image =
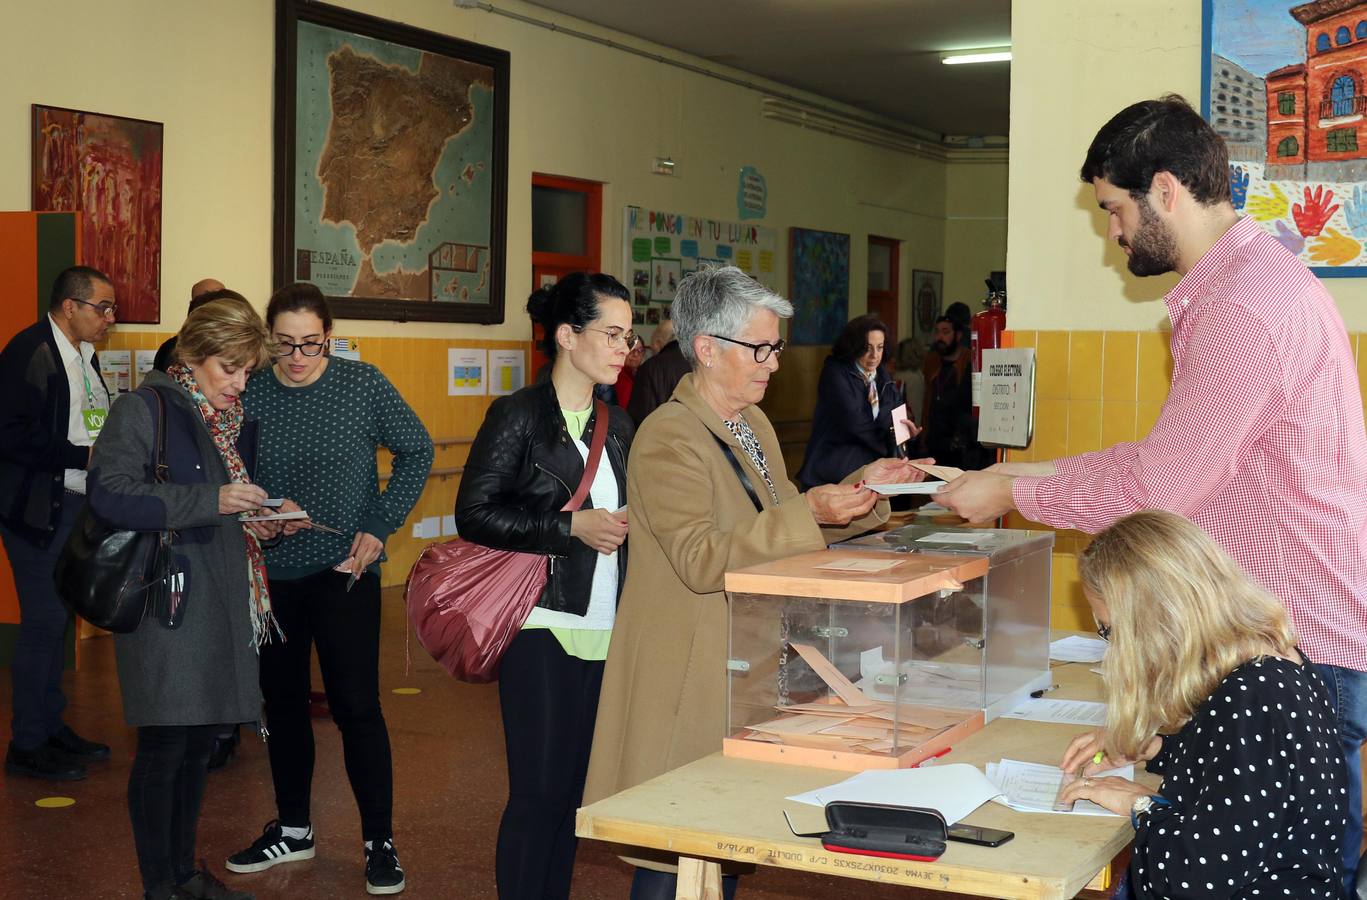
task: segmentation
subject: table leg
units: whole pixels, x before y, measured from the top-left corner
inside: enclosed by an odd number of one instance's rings
[[[676,900],[722,900],[721,875],[719,863],[693,858],[679,857]]]

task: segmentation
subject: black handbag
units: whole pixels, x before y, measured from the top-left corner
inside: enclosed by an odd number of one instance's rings
[[[72,612],[99,627],[115,633],[133,632],[149,614],[168,628],[177,628],[185,612],[181,594],[185,582],[173,556],[173,531],[147,532],[113,528],[96,517],[87,499],[59,556],[53,575],[62,598]],[[156,400],[154,455],[151,468],[152,483],[166,483],[168,474],[166,459],[166,408],[162,394],[152,386],[145,387]]]

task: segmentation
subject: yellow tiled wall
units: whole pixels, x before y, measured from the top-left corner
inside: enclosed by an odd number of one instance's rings
[[[362,359],[379,367],[423,421],[434,440],[474,437],[493,397],[453,397],[446,394],[447,349],[453,346],[531,351],[530,342],[367,337],[355,341]],[[425,517],[451,515],[460,475],[441,474],[441,470],[463,466],[469,449],[468,442],[437,446],[432,475],[423,494],[404,525],[386,543],[388,561],[382,568],[382,581],[385,586],[402,584],[420,551],[433,540],[412,537],[413,524]],[[104,346],[110,349],[156,349],[172,332],[122,332],[114,330]],[[380,472],[389,470],[388,452],[380,451]],[[333,337],[348,337],[339,330]]]
[[[1014,347],[1035,347],[1037,356],[1035,432],[1031,448],[1009,452],[1009,460],[1038,461],[1102,449],[1119,442],[1138,440],[1150,431],[1168,394],[1172,368],[1168,332],[1098,331],[1018,331],[1011,333]],[[1093,623],[1077,574],[1077,554],[1089,539],[1088,535],[1074,530],[1057,531],[1053,570],[1053,620],[1055,627],[1089,630]],[[1360,335],[1349,335],[1358,363],[1360,386],[1367,386],[1367,372],[1358,350]],[[1014,513],[1007,517],[1007,528],[1045,528]]]

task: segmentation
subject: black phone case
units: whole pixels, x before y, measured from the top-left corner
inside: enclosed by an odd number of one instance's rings
[[[946,846],[946,824],[942,815],[934,809],[867,803],[837,802],[828,803],[825,808],[828,830],[821,838],[824,847],[830,851],[893,858],[933,861],[944,853]]]

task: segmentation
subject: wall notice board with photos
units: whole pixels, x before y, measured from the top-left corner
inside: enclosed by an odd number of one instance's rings
[[[623,245],[623,274],[633,297],[633,320],[636,325],[655,326],[665,317],[683,276],[704,265],[734,265],[751,275],[771,289],[775,289],[777,238],[775,230],[756,225],[727,222],[630,206],[624,209]]]

